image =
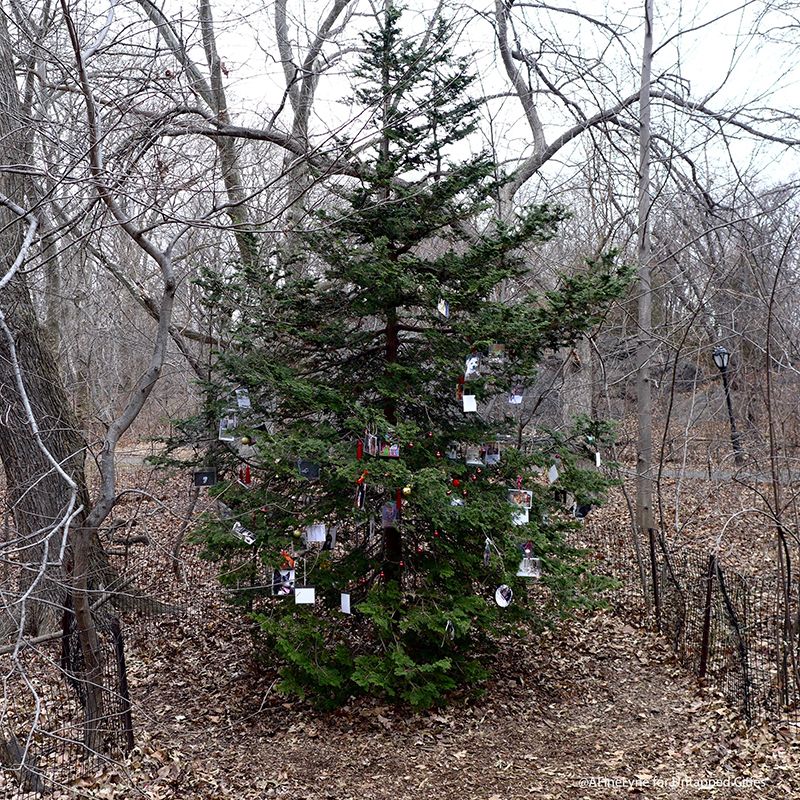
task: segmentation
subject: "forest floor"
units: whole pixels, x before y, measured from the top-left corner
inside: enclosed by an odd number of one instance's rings
[[[515,800],[534,796],[548,800],[604,800],[608,798],[800,798],[800,727],[790,722],[763,724],[746,729],[718,694],[700,688],[696,678],[677,662],[665,639],[607,612],[586,615],[530,638],[504,643],[497,655],[499,669],[481,699],[461,699],[447,709],[417,714],[363,698],[336,712],[324,714],[299,701],[289,701],[275,692],[275,676],[255,664],[246,628],[216,594],[215,598],[190,603],[184,619],[134,622],[127,628],[127,654],[137,747],[125,761],[91,771],[53,797],[207,800],[281,798],[296,800],[403,800],[422,796],[447,800]],[[123,512],[137,516],[154,541],[147,551],[170,552],[179,520],[185,513],[188,493],[182,481],[154,479],[132,474],[125,479],[148,488],[155,498]],[[196,597],[212,598],[214,582],[208,567],[192,572],[199,564],[193,547],[186,547],[187,591]],[[136,569],[151,570],[152,585],[166,587],[169,575],[151,567],[162,559],[147,555]],[[710,521],[699,523],[710,487],[698,489],[692,521],[710,531]],[[624,516],[623,502],[616,498],[617,512]]]
[[[511,646],[498,655],[504,667],[479,702],[464,701],[445,711],[414,714],[370,701],[358,701],[335,713],[323,714],[277,696],[268,676],[260,675],[242,652],[243,641],[221,617],[186,622],[155,647],[131,647],[129,658],[139,745],[127,765],[87,776],[76,789],[86,798],[237,798],[241,800],[276,798],[335,800],[432,797],[444,800],[511,800],[533,797],[555,800],[601,800],[619,797],[659,798],[794,798],[800,796],[800,737],[789,725],[744,729],[719,697],[702,693],[659,636],[630,626],[610,614],[600,613]]]

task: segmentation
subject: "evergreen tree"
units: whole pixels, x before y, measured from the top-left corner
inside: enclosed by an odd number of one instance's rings
[[[343,192],[336,208],[314,212],[294,272],[271,284],[253,286],[252,275],[206,288],[238,320],[234,347],[219,356],[219,381],[209,388],[209,413],[222,416],[236,387],[247,388],[252,408],[238,412],[237,440],[217,460],[229,480],[217,485],[226,515],[207,522],[200,533],[209,555],[221,561],[223,579],[261,627],[267,653],[283,663],[283,689],[333,704],[360,692],[377,693],[423,707],[440,701],[448,690],[484,679],[493,636],[541,615],[543,602],[560,607],[588,602],[597,583],[563,537],[568,522],[545,476],[557,451],[561,457],[557,487],[572,490],[581,503],[598,502],[605,485],[599,473],[580,469],[573,441],[551,441],[544,452],[524,446],[517,406],[507,403],[513,387],[531,382],[543,351],[569,344],[595,324],[609,301],[621,292],[627,276],[605,257],[542,297],[523,292],[527,246],[553,238],[565,211],[549,204],[527,208],[509,224],[489,218],[499,167],[483,153],[458,161],[475,126],[476,104],[469,96],[469,68],[448,48],[445,22],[420,42],[402,37],[398,12],[389,8],[379,29],[365,37],[366,52],[358,71],[358,99],[374,111],[375,143],[360,179]],[[315,602],[309,606],[276,595],[293,564],[295,588],[314,586]],[[522,542],[529,542],[543,569],[541,581],[517,577]],[[509,489],[530,490],[528,519],[509,499]],[[513,589],[513,603],[503,608],[494,601],[500,584]],[[513,305],[496,299],[500,287],[514,287],[519,294]],[[318,524],[326,525],[328,545],[309,542]],[[603,431],[585,420],[578,442]],[[349,594],[352,614],[340,612],[341,593]],[[480,236],[466,232],[478,220],[484,224]],[[476,400],[477,412],[468,411],[463,395]]]

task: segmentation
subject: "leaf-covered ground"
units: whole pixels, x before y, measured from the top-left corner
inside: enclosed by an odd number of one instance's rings
[[[128,663],[138,747],[125,763],[96,769],[54,795],[58,798],[236,798],[240,800],[278,798],[334,800],[426,797],[465,800],[652,798],[755,798],[800,796],[800,735],[795,724],[781,723],[745,730],[715,692],[701,692],[696,680],[680,666],[663,639],[606,612],[565,623],[558,629],[523,641],[505,643],[498,655],[498,675],[478,701],[461,700],[447,710],[416,715],[379,703],[359,699],[337,713],[323,714],[276,694],[274,676],[260,670],[250,657],[248,634],[231,611],[213,595],[214,581],[188,545],[182,550],[188,567],[180,599],[190,603],[185,619],[136,622],[128,626]],[[166,565],[187,506],[188,490],[175,491],[175,483],[154,481],[147,487],[158,498],[124,511],[147,529],[152,544],[138,546],[137,566],[149,587],[166,586],[173,579]],[[711,523],[683,529],[701,548],[711,540]],[[623,503],[603,510],[602,516],[625,513]],[[694,484],[693,491],[700,502],[707,489]],[[13,791],[0,785],[0,796],[13,797]]]
[[[504,668],[480,701],[461,703],[445,711],[416,715],[372,702],[359,701],[334,714],[319,714],[298,702],[286,702],[240,652],[245,643],[221,617],[194,618],[181,625],[170,642],[153,649],[132,648],[130,662],[139,744],[125,771],[113,768],[86,777],[77,789],[84,797],[209,798],[315,798],[333,800],[424,797],[492,800],[534,797],[547,799],[628,797],[659,798],[733,798],[796,797],[800,791],[800,741],[789,726],[744,730],[719,698],[700,694],[696,682],[676,662],[660,637],[629,626],[609,614],[599,614],[522,643],[509,644],[499,656]]]

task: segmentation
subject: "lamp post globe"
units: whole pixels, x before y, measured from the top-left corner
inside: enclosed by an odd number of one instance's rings
[[[736,426],[733,409],[727,371],[730,358],[730,353],[722,344],[715,347],[712,355],[714,362],[720,371],[722,379],[729,420],[731,435],[731,441],[734,453],[734,459],[737,466],[743,464],[744,460],[741,438]]]
[[[729,351],[724,346],[720,345],[715,347],[713,354],[713,359],[715,364],[721,371],[727,369],[729,363],[730,355]]]

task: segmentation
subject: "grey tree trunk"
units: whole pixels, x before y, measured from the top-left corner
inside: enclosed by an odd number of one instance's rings
[[[638,214],[638,245],[637,252],[638,274],[638,336],[637,359],[637,476],[636,527],[638,531],[637,553],[641,553],[640,544],[654,526],[653,497],[651,366],[652,350],[652,327],[651,244],[649,232],[649,216],[651,207],[650,186],[650,90],[653,38],[652,32],[653,10],[653,0],[645,0],[645,27],[639,104],[640,112]]]

